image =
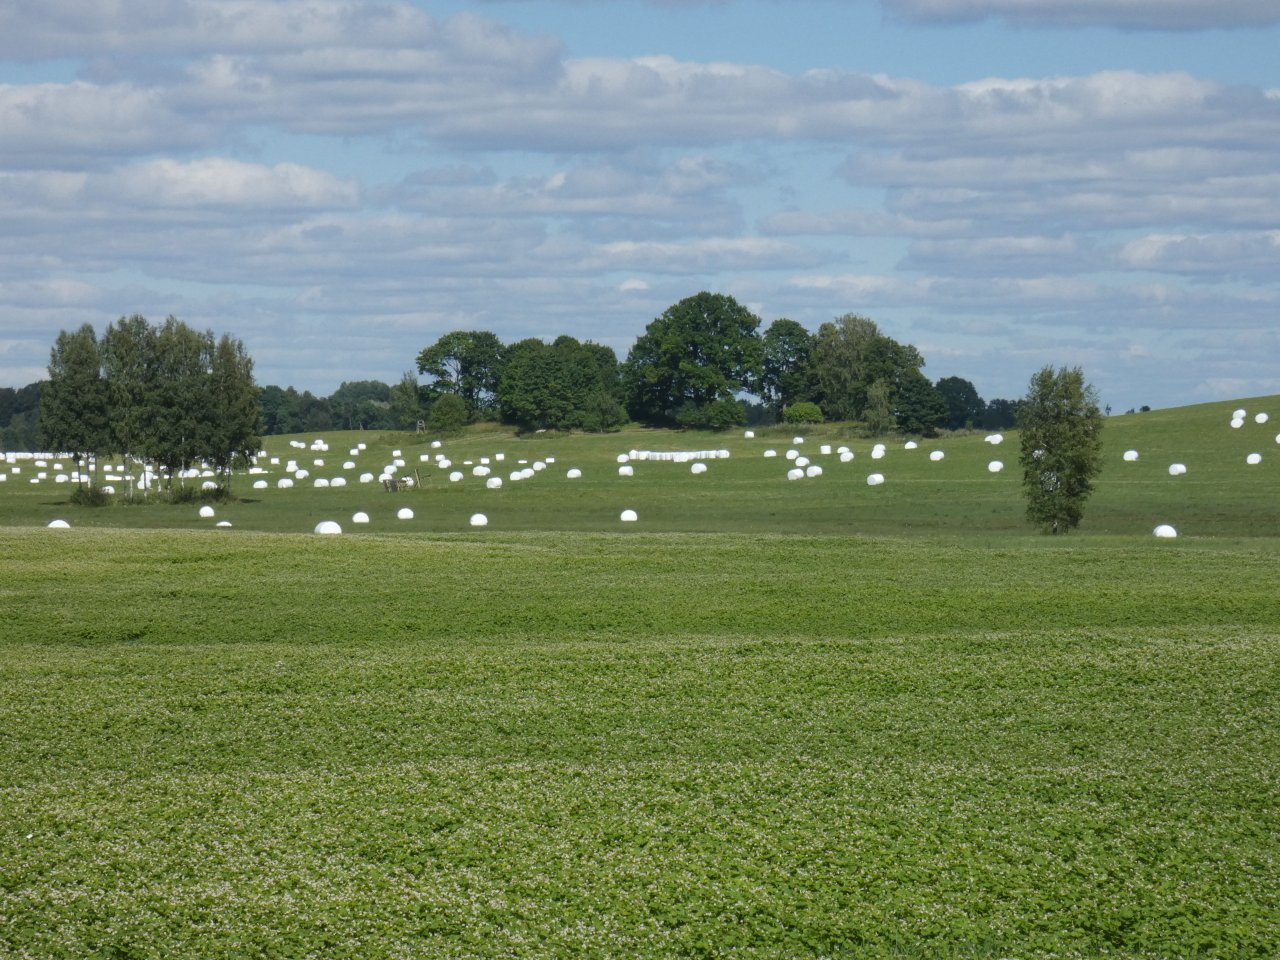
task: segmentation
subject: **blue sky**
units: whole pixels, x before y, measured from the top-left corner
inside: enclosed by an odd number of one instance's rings
[[[41,378],[57,331],[137,312],[241,336],[255,359],[258,380],[329,393],[344,379],[398,380],[422,348],[450,329],[489,329],[506,341],[565,333],[609,344],[621,355],[665,306],[705,288],[732,294],[769,322],[785,315],[810,327],[857,311],[923,352],[929,377],[966,376],[986,398],[1020,396],[1041,365],[1080,365],[1114,410],[1280,393],[1280,0],[488,0],[484,2],[297,0],[0,0],[0,386]]]

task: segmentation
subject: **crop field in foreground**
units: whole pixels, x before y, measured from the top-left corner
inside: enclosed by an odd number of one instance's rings
[[[1280,542],[1273,538],[1040,537],[1015,534],[917,537],[493,531],[369,536],[0,527],[0,958],[767,957],[1268,957],[1280,953]]]

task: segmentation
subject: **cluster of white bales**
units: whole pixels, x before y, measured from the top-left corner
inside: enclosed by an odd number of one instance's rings
[[[290,440],[290,447],[312,454],[310,465],[303,466],[297,458],[279,458],[260,450],[249,469],[255,490],[269,489],[271,468],[279,468],[285,475],[277,478],[274,485],[283,491],[309,479],[316,489],[347,487],[348,479],[345,475],[311,476],[326,467],[326,457],[313,455],[329,453],[329,444],[321,438],[309,444]],[[616,457],[619,477],[634,476],[634,463],[661,462],[688,464],[693,475],[707,474],[707,462],[730,458],[729,449],[661,451],[633,449]],[[4,453],[6,471],[0,470],[0,483],[20,474],[29,463],[36,471],[30,483],[46,482],[51,469],[55,483],[79,482],[82,476],[73,465],[69,468],[52,453]],[[374,470],[360,471],[359,484],[394,483],[413,488],[417,480],[407,474],[407,462],[401,449],[392,450],[391,461]],[[791,481],[821,477],[825,468],[800,451],[806,438],[796,435],[782,456],[789,465],[784,476]],[[139,464],[136,479],[123,463],[106,465],[104,492],[115,493],[114,483],[127,482],[142,490],[150,489],[166,478]],[[457,466],[466,467],[473,478],[484,479],[486,489],[502,489],[504,479],[495,473],[505,462],[505,453],[464,460]],[[447,473],[449,483],[462,483],[468,472],[457,468],[438,440],[432,440],[429,451],[419,455],[419,463]],[[513,483],[530,480],[556,463],[554,456],[531,462],[519,459],[507,479]],[[820,444],[818,456],[837,458],[842,465],[855,461],[855,453],[846,445]],[[204,489],[216,487],[213,469],[204,464],[179,474],[182,479],[201,479]],[[364,442],[350,448],[340,468],[344,471],[359,470],[356,460],[368,450]],[[326,520],[315,525],[315,534],[341,534],[342,528],[336,521]],[[869,457],[877,462],[886,458],[889,448],[884,442],[873,444]],[[1176,528],[1162,523],[1153,531],[1158,538],[1177,537]],[[1245,425],[1246,411],[1239,409],[1233,412],[1230,427],[1240,429]],[[886,483],[883,472],[870,472],[865,479],[869,487]],[[358,510],[350,520],[356,526],[370,523],[369,513]],[[1174,462],[1167,470],[1172,477],[1187,474],[1186,464]],[[487,526],[488,517],[479,512],[469,517],[472,527]],[[620,513],[620,522],[637,522],[638,515],[628,508]],[[215,518],[215,510],[206,504],[197,513],[202,520]],[[411,520],[415,517],[411,507],[399,508],[396,519]],[[1005,466],[1000,459],[989,460],[987,470],[998,474]],[[1004,441],[1001,433],[986,435],[985,442],[997,447]],[[944,461],[946,452],[934,448],[927,457],[932,462]],[[1137,462],[1140,454],[1132,448],[1123,453],[1124,462]],[[1246,456],[1247,465],[1259,465],[1263,456],[1255,451]],[[564,473],[567,480],[581,479],[583,471],[574,467]],[[1267,424],[1270,415],[1262,411],[1253,417],[1256,424]],[[904,451],[918,450],[919,443],[911,439],[901,444]],[[768,448],[761,455],[767,459],[779,457],[778,449]],[[63,520],[54,520],[48,527],[62,530],[69,525]],[[232,526],[228,521],[218,521],[219,528]],[[754,432],[747,430],[744,439],[754,439]]]
[[[1177,528],[1170,524],[1160,524],[1152,531],[1157,538],[1172,539],[1178,536]],[[1232,429],[1238,430],[1244,427],[1248,414],[1244,408],[1234,410],[1229,424]],[[1170,465],[1168,471],[1171,476],[1181,476],[1187,473],[1186,465],[1176,462]],[[1250,452],[1245,459],[1246,465],[1255,466],[1262,462],[1262,455],[1258,452]],[[1269,420],[1269,413],[1259,412],[1252,418],[1257,425],[1265,425]],[[1123,456],[1124,461],[1133,462],[1139,459],[1139,452],[1131,449],[1126,451]],[[1276,443],[1280,445],[1280,433],[1275,438]]]

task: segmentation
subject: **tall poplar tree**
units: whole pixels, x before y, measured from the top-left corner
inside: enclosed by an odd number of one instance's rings
[[[1065,533],[1080,523],[1085,502],[1093,490],[1093,480],[1101,470],[1101,435],[1103,416],[1098,406],[1096,390],[1086,383],[1080,367],[1055,369],[1047,365],[1033,376],[1028,393],[1018,410],[1024,493],[1027,498],[1027,518],[1051,534]]]

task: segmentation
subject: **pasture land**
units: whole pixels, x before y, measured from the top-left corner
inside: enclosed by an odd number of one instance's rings
[[[236,478],[236,502],[216,506],[216,519],[233,523],[233,530],[309,533],[320,520],[337,520],[348,533],[464,533],[472,513],[485,513],[491,531],[618,531],[620,511],[633,508],[640,517],[634,529],[651,532],[726,532],[849,535],[1037,535],[1025,522],[1016,432],[994,447],[980,432],[919,441],[918,449],[906,450],[901,439],[888,440],[884,459],[870,458],[874,441],[854,436],[844,427],[830,425],[802,431],[806,442],[792,445],[794,429],[761,431],[750,441],[739,431],[716,435],[635,429],[601,436],[547,434],[516,437],[506,430],[480,429],[432,450],[427,436],[327,433],[328,452],[290,447],[290,438],[268,438],[262,476]],[[1108,418],[1103,431],[1106,463],[1077,535],[1148,534],[1160,523],[1173,524],[1183,536],[1280,537],[1280,396]],[[30,483],[36,469],[29,462],[0,486],[0,525],[43,526],[56,517],[80,526],[192,529],[210,528],[216,520],[200,520],[195,504],[83,508],[68,502],[74,484],[52,482]],[[633,477],[619,477],[616,457],[631,450],[696,450],[707,447],[728,449],[730,459],[707,461],[707,473],[694,476],[689,463],[635,462]],[[414,490],[388,495],[378,482],[360,483],[362,473],[379,474],[400,449],[404,474],[421,481]],[[823,476],[788,482],[786,450],[793,449],[824,469]],[[277,487],[290,458],[312,474],[289,489]],[[484,459],[503,487],[493,491],[471,473]],[[529,480],[512,481],[511,471],[540,462],[548,466]],[[1250,413],[1242,429],[1229,427],[1231,414],[1239,405]],[[353,527],[349,520],[357,510],[370,515],[368,526]],[[347,486],[316,489],[313,482],[340,478]],[[885,484],[869,488],[865,478],[874,471],[885,475]],[[1167,468],[1176,461],[1188,466],[1184,476],[1170,477]],[[1253,414],[1271,410],[1276,419],[1256,425]],[[395,518],[402,505],[415,511],[411,522]],[[842,463],[837,452],[845,444],[855,457]],[[452,460],[449,468],[435,466],[437,452]],[[1139,461],[1124,462],[1123,452],[1138,449]],[[1003,461],[1003,472],[988,472],[991,460]],[[1246,456],[1257,452],[1263,462],[1247,466]],[[582,470],[581,479],[565,479],[572,467]],[[368,448],[353,457],[347,452],[363,442]],[[465,474],[462,482],[449,482],[454,470]],[[929,459],[935,449],[946,453],[940,462]]]
[[[493,532],[329,537],[256,532],[0,529],[0,825],[0,957],[122,957],[1263,957],[1280,951],[1280,601],[1276,539],[983,536],[888,537]]]

